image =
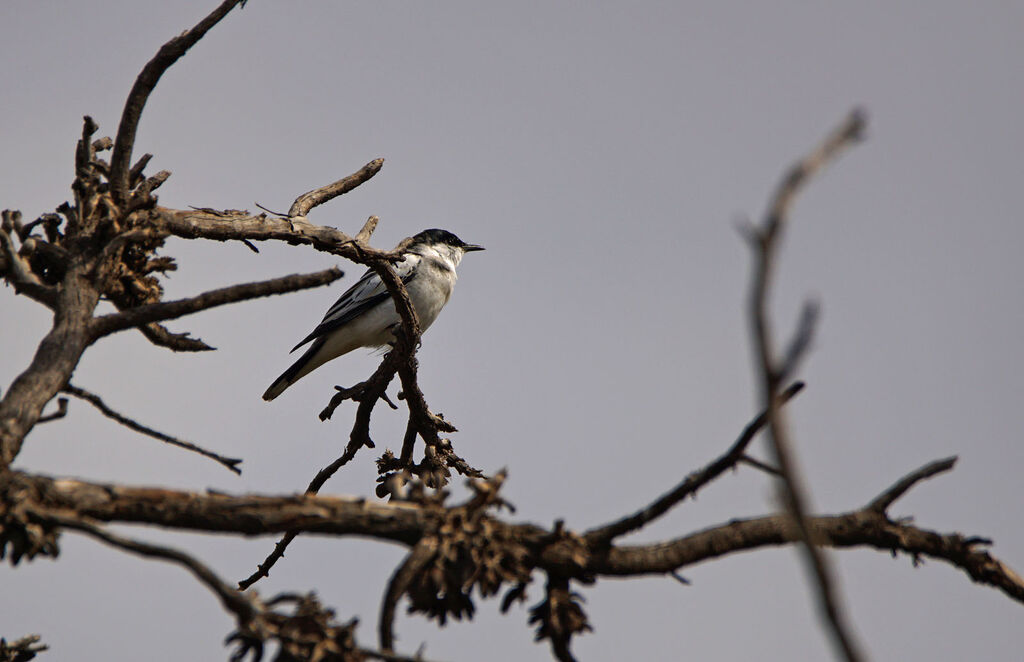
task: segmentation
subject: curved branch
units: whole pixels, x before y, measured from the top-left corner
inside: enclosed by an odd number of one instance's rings
[[[433,558],[437,551],[438,545],[437,539],[428,535],[422,538],[413,548],[411,552],[396,570],[388,584],[381,606],[381,612],[378,625],[379,635],[379,644],[382,651],[392,651],[394,647],[394,637],[393,628],[396,606],[411,583]]]
[[[310,191],[299,196],[293,203],[288,213],[289,218],[305,217],[312,208],[325,203],[352,190],[367,181],[379,172],[383,165],[384,159],[379,157],[363,166],[359,171],[328,185]],[[362,240],[364,244],[372,232],[372,228]],[[361,239],[357,235],[357,240]]]
[[[192,28],[166,42],[140,72],[126,100],[114,145],[110,166],[110,182],[114,198],[120,205],[128,200],[130,164],[136,133],[142,112],[149,96],[165,71],[179,59],[237,5],[244,4],[244,0],[226,0]]]
[[[62,391],[90,403],[104,415],[136,432],[184,449],[189,450],[214,460],[240,476],[242,471],[237,467],[243,460],[239,458],[230,458],[208,450],[194,444],[160,432],[139,423],[110,408],[99,396],[69,383]],[[61,398],[62,410],[66,410],[66,399]]]
[[[256,607],[245,595],[227,585],[208,566],[186,553],[176,549],[143,542],[120,536],[82,520],[51,513],[39,519],[44,522],[84,533],[114,547],[146,557],[170,561],[181,565],[187,569],[219,598],[224,607],[236,615],[240,622],[250,621],[257,612]]]

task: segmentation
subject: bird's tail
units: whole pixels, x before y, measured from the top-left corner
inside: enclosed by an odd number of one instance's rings
[[[316,356],[323,345],[322,339],[307,349],[305,353],[272,383],[262,396],[265,401],[271,401],[277,397],[289,387],[297,381],[316,368],[323,364],[323,359]]]

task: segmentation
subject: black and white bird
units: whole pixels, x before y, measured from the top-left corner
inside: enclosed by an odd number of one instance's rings
[[[327,312],[320,324],[291,351],[313,341],[311,345],[299,359],[272,383],[263,395],[264,400],[271,401],[297,381],[325,363],[361,347],[379,348],[394,342],[394,331],[402,322],[383,283],[375,272],[368,270]],[[465,243],[451,232],[439,229],[428,229],[414,236],[404,252],[404,259],[393,267],[405,285],[418,318],[421,331],[427,331],[451,296],[457,278],[456,269],[466,252],[483,250],[482,246]]]

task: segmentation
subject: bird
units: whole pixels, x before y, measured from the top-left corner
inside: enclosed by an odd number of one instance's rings
[[[325,363],[361,347],[380,348],[395,342],[394,331],[402,322],[385,285],[371,268],[327,310],[319,325],[290,351],[295,351],[308,343],[312,343],[302,356],[274,381],[262,396],[265,401],[273,400],[294,383]],[[402,259],[394,267],[396,274],[405,285],[418,318],[421,333],[430,327],[450,298],[457,278],[456,269],[466,252],[485,250],[482,246],[466,243],[449,231],[441,229],[427,229],[413,236],[404,249]]]

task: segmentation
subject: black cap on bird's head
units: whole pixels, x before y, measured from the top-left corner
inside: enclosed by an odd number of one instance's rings
[[[446,230],[433,228],[425,230],[413,236],[412,241],[413,244],[442,244],[462,249],[465,252],[484,250],[484,247],[472,244],[468,244],[452,233]]]

